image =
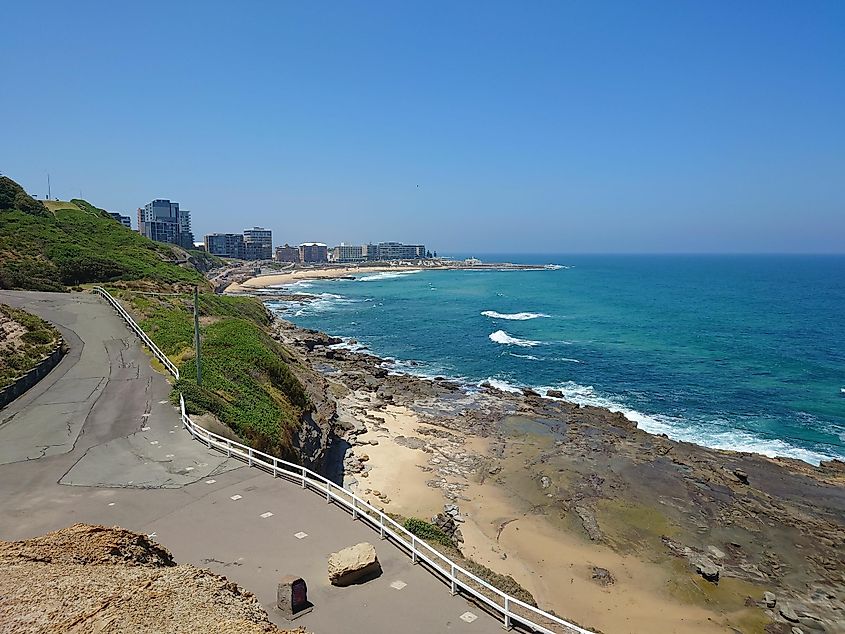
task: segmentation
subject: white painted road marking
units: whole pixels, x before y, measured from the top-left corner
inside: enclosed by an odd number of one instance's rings
[[[242,498],[242,496],[237,494],[230,497],[231,500],[236,501]]]
[[[308,534],[304,532],[299,532],[294,535],[297,539],[303,539],[308,536]]]
[[[458,617],[468,623],[471,623],[477,619],[478,617],[474,614],[468,611],[464,613]]]
[[[214,479],[208,479],[210,480],[206,480],[205,483],[210,485],[216,483],[216,480]]]
[[[260,517],[264,519],[274,516],[272,512],[266,512],[260,515]]]
[[[400,580],[397,580],[390,584],[390,588],[391,587],[397,590],[401,590],[406,587],[406,583]]]

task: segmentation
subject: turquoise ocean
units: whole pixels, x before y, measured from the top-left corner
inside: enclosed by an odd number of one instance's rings
[[[303,281],[288,289],[317,296],[311,303],[269,303],[270,307],[296,324],[358,341],[374,353],[395,360],[394,369],[423,375],[455,377],[472,389],[484,380],[504,389],[560,389],[568,400],[622,411],[644,430],[707,446],[798,458],[813,463],[835,457],[845,460],[845,256],[592,256],[489,254],[483,260],[560,266],[552,269],[526,271],[500,270],[363,273],[353,280]]]

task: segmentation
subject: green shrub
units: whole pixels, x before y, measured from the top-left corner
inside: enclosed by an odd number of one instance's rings
[[[36,316],[0,303],[0,315],[17,322],[25,331],[15,345],[10,345],[6,342],[0,340],[0,389],[10,384],[13,380],[31,369],[51,351],[54,343],[59,340],[60,336],[58,332],[52,325]]]
[[[406,519],[403,523],[404,528],[416,536],[429,542],[437,543],[446,546],[454,546],[454,542],[446,533],[436,526],[421,519],[412,517]]]
[[[131,301],[133,309],[143,314],[139,324],[164,352],[174,358],[180,370],[180,380],[175,384],[174,394],[182,391],[188,413],[212,413],[254,448],[291,460],[299,460],[293,448],[302,415],[311,407],[307,392],[287,365],[288,353],[268,335],[264,327],[270,320],[260,301],[250,298],[216,296],[212,294],[200,294],[199,308],[202,316],[202,385],[196,384],[196,360],[193,353],[194,338],[191,296],[187,294],[178,296],[142,295],[125,292],[121,295]],[[178,404],[178,395],[172,399]]]

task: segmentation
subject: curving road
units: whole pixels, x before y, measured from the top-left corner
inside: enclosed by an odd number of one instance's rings
[[[77,522],[120,526],[151,535],[172,551],[177,561],[206,567],[237,582],[257,595],[276,624],[288,624],[274,609],[276,581],[281,575],[296,574],[305,578],[315,610],[295,621],[318,634],[371,633],[499,632],[499,622],[465,599],[450,596],[448,588],[376,534],[318,496],[206,449],[182,430],[177,412],[169,402],[170,386],[165,376],[153,371],[137,340],[108,306],[93,295],[0,291],[0,302],[23,308],[57,325],[70,346],[70,351],[46,378],[0,412],[0,540],[24,539]],[[375,543],[384,572],[378,579],[346,589],[328,585],[325,562],[329,553],[364,540]]]

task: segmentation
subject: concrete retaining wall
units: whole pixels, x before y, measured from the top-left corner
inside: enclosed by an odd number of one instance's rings
[[[10,403],[32,387],[52,370],[59,362],[66,352],[66,348],[62,339],[59,340],[54,349],[34,367],[26,373],[18,378],[11,384],[0,390],[0,408],[4,407]]]

